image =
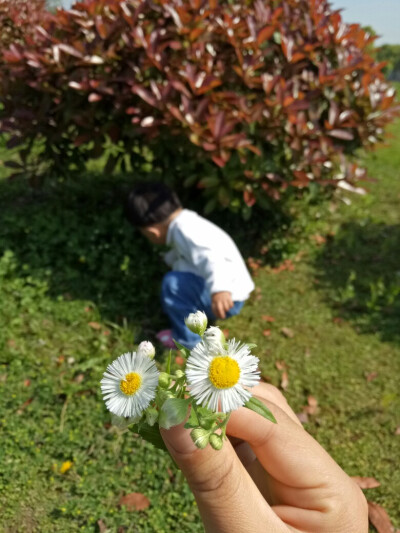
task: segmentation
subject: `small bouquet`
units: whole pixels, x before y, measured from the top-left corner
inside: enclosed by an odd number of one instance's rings
[[[158,428],[169,429],[186,421],[185,427],[191,429],[191,437],[197,448],[204,448],[209,444],[216,450],[221,449],[226,435],[226,428],[231,412],[243,406],[256,412],[271,421],[276,422],[270,410],[260,401],[251,395],[250,389],[258,383],[260,378],[258,367],[259,359],[250,353],[255,345],[241,343],[235,339],[227,340],[219,327],[207,327],[207,317],[203,312],[198,311],[185,318],[185,324],[190,330],[200,336],[202,340],[191,350],[175,342],[186,360],[185,370],[179,370],[171,374],[171,351],[168,358],[165,372],[159,372],[154,360],[155,354],[154,346],[148,340],[140,343],[136,352],[123,354],[108,366],[101,382],[101,390],[107,407],[114,416],[114,421],[121,427],[130,426],[134,432],[157,447],[166,449]]]

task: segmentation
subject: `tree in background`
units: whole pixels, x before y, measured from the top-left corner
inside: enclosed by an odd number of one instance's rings
[[[322,186],[335,186],[365,176],[350,157],[358,147],[370,148],[383,138],[384,126],[393,118],[395,92],[385,81],[382,68],[367,52],[375,38],[356,24],[346,25],[326,0],[266,0],[226,2],[215,0],[88,0],[76,5],[74,11],[60,11],[46,17],[31,39],[25,43],[14,42],[3,55],[0,88],[2,130],[10,135],[9,146],[19,146],[20,162],[10,162],[17,175],[38,175],[38,165],[51,176],[83,172],[88,158],[107,156],[105,172],[111,173],[116,166],[134,171],[137,176],[163,179],[178,187],[184,185],[202,190],[207,199],[207,211],[219,204],[248,215],[253,204],[268,206],[284,192],[318,183]]]

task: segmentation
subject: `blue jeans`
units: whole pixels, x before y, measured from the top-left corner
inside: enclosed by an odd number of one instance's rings
[[[191,332],[185,325],[184,320],[189,314],[198,310],[205,312],[208,318],[212,320],[217,320],[211,308],[211,296],[203,278],[192,273],[186,272],[170,271],[163,278],[161,294],[161,301],[164,312],[168,315],[172,326],[172,330],[173,338],[186,347],[193,348],[200,340],[200,336]],[[234,302],[234,306],[225,314],[227,318],[237,315],[242,309],[244,302]]]

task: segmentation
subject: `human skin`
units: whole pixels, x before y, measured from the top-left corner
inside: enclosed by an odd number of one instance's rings
[[[220,319],[225,319],[227,312],[232,308],[234,304],[232,298],[232,294],[228,291],[222,291],[212,294],[211,301],[212,310],[215,316]]]
[[[195,447],[188,431],[181,425],[168,430],[162,430],[162,436],[172,456],[184,474],[195,497],[207,533],[368,533],[368,512],[365,497],[360,489],[326,452],[304,429],[282,395],[275,387],[263,383],[252,389],[253,394],[267,405],[277,420],[276,425],[243,407],[232,413],[227,430],[232,441],[225,441],[222,450],[216,451],[209,446],[202,450]]]

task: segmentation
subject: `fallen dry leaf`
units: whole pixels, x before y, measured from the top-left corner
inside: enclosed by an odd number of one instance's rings
[[[77,375],[74,379],[75,382],[79,384],[82,383],[85,377],[84,374],[81,373]]]
[[[128,511],[138,511],[147,509],[150,505],[150,500],[144,495],[140,493],[131,493],[121,497],[118,503],[121,506],[125,506]]]
[[[378,533],[393,533],[394,530],[389,517],[387,513],[384,508],[375,503],[368,501],[368,516],[371,523],[376,529]]]
[[[97,330],[101,329],[101,324],[100,324],[97,322],[89,322],[88,324],[92,329]]]
[[[262,317],[261,317],[263,321],[270,322],[275,322],[275,318],[272,316],[266,315],[262,315]]]
[[[308,403],[308,405],[304,407],[304,412],[305,412],[310,415],[314,415],[317,414],[319,410],[318,403],[317,399],[311,395],[309,395],[307,399]]]
[[[289,384],[289,380],[287,371],[283,371],[281,378],[281,380],[280,387],[284,390],[286,390]]]
[[[372,372],[368,374],[366,374],[366,378],[367,382],[370,382],[377,378],[378,374],[377,372]]]
[[[290,271],[294,271],[294,267],[293,263],[290,259],[286,259],[288,260],[283,261],[283,263],[277,267],[271,269],[271,272],[275,273],[279,273],[287,270]]]
[[[326,238],[323,236],[319,234],[316,234],[311,237],[318,245],[321,245],[326,243]]]
[[[281,332],[284,336],[288,338],[292,338],[294,337],[294,333],[290,328],[284,327],[282,329],[281,327]]]
[[[103,520],[99,519],[97,522],[98,527],[99,529],[99,533],[106,533],[107,531],[107,527]]]
[[[178,355],[178,356],[175,357],[175,360],[176,364],[181,365],[183,365],[185,361],[186,360],[182,357]]]
[[[352,476],[352,478],[357,484],[361,489],[369,489],[378,487],[381,485],[379,481],[372,477],[368,477]]]
[[[296,415],[301,423],[304,424],[308,423],[308,414],[304,412],[300,412],[302,413],[297,413]]]
[[[17,415],[21,415],[26,408],[27,407],[32,403],[33,399],[34,398],[29,398],[22,404],[16,412]]]
[[[263,334],[265,337],[269,337],[271,334],[271,330],[269,329],[267,329],[263,331]]]
[[[395,435],[397,436],[400,435],[400,426],[398,426],[395,431]]]

